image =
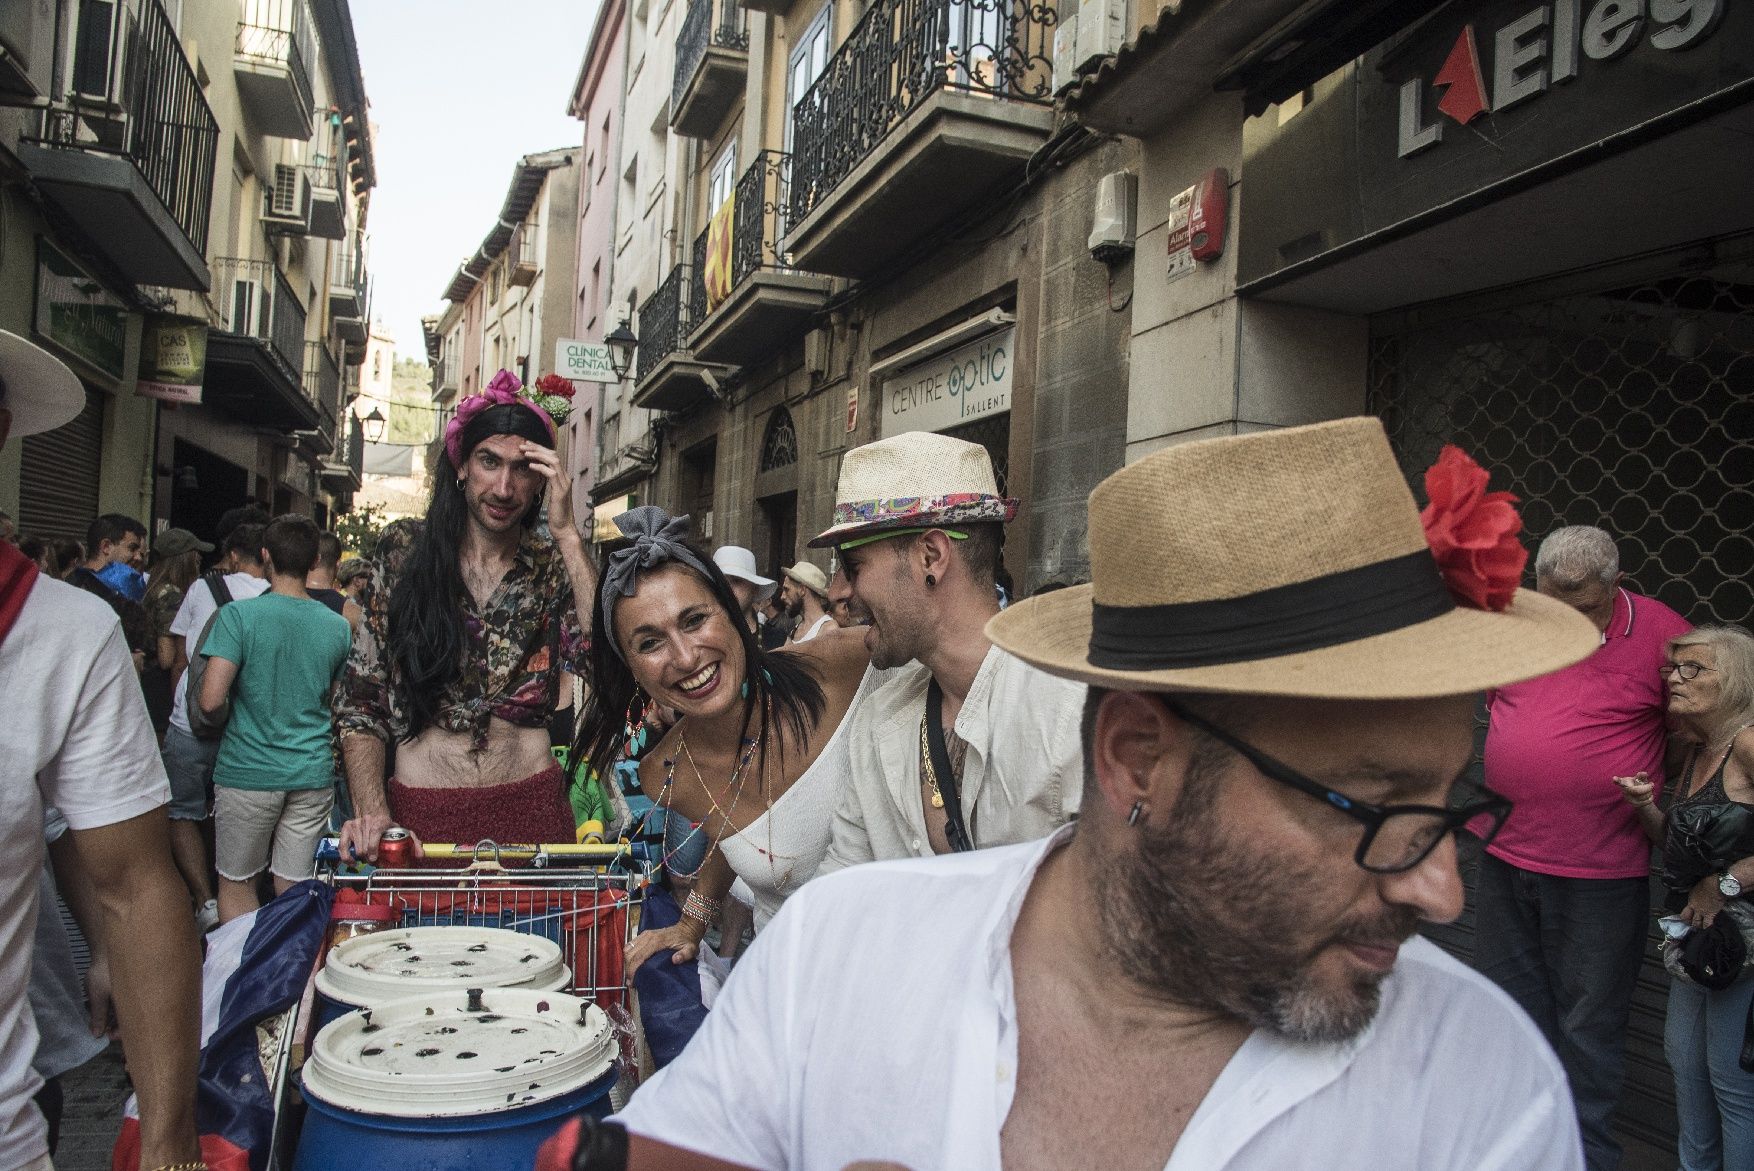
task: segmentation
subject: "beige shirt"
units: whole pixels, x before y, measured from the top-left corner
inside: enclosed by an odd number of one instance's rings
[[[994,646],[987,654],[955,722],[954,733],[968,745],[958,792],[965,820],[977,849],[1041,839],[1076,816],[1083,788],[1080,727],[1086,687],[1050,676]],[[816,873],[823,874],[868,861],[932,855],[922,804],[918,741],[931,672],[916,662],[889,673],[891,677],[849,711],[850,776],[837,807],[829,852]]]

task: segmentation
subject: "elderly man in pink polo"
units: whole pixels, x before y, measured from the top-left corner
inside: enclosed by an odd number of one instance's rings
[[[1588,616],[1601,633],[1601,646],[1590,658],[1553,674],[1500,688],[1489,694],[1490,725],[1485,752],[1486,783],[1516,803],[1513,812],[1482,858],[1477,893],[1477,964],[1533,1017],[1563,1061],[1572,1087],[1590,1171],[1613,1171],[1622,1152],[1608,1129],[1623,1083],[1625,1032],[1649,922],[1649,841],[1612,778],[1646,773],[1660,784],[1666,752],[1666,691],[1661,674],[1665,641],[1691,628],[1685,620],[1660,602],[1624,588],[1615,541],[1599,527],[1570,525],[1548,535],[1536,555],[1537,589]]]

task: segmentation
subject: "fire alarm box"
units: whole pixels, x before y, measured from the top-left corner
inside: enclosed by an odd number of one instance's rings
[[[1214,168],[1196,184],[1189,214],[1189,248],[1194,261],[1211,261],[1222,255],[1226,228],[1229,188],[1228,175],[1225,168]]]
[[[1214,168],[1195,184],[1172,197],[1167,229],[1168,277],[1175,279],[1193,272],[1198,262],[1210,262],[1222,255],[1226,225],[1229,183],[1225,168]]]

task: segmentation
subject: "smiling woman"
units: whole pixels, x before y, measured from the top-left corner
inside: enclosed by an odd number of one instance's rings
[[[667,809],[701,826],[709,845],[679,925],[641,935],[627,955],[628,974],[659,949],[674,948],[676,963],[693,957],[734,877],[743,877],[755,894],[758,931],[790,893],[812,877],[829,844],[833,811],[846,770],[841,724],[868,666],[862,638],[838,632],[786,650],[767,653],[747,624],[728,581],[708,556],[685,540],[688,520],[645,506],[615,519],[628,541],[607,555],[593,617],[594,628],[605,633],[590,648],[592,693],[577,749],[602,774],[619,754],[639,755],[648,711],[657,706],[678,714],[675,722],[642,759],[641,785]]]

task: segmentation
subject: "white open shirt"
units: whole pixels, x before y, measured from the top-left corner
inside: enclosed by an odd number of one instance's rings
[[[1034,872],[1048,852],[1072,833],[1071,826],[1040,842],[932,859],[867,864],[818,879],[794,894],[739,963],[696,1037],[680,1057],[639,1089],[620,1118],[631,1131],[758,1168],[840,1168],[857,1159],[892,1160],[917,1171],[998,1168],[1000,1133],[1014,1095],[1017,1045],[1009,939]],[[1583,1165],[1574,1112],[1562,1069],[1532,1023],[1499,989],[1421,938],[1404,945],[1374,1025],[1350,1044],[1298,1044],[1258,1030],[1239,1048],[1189,1122],[1165,1171],[1363,1167],[1381,1171],[1579,1171]]]

